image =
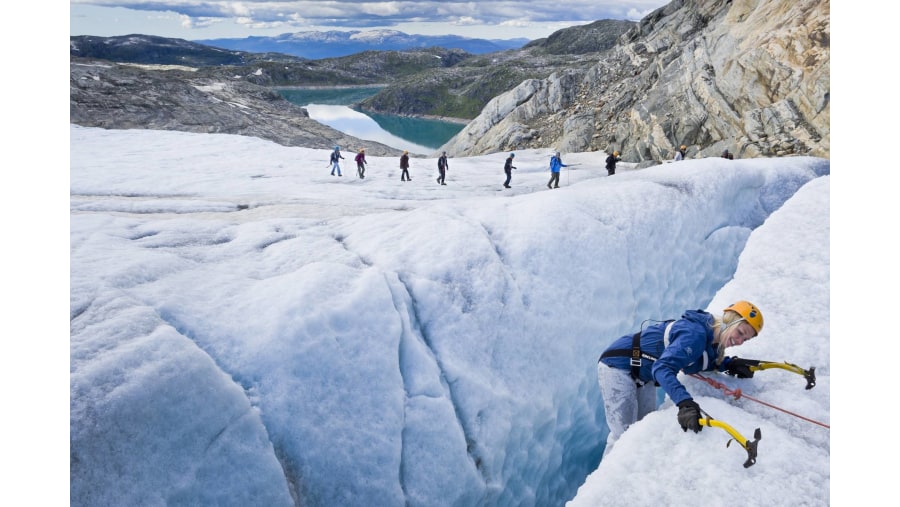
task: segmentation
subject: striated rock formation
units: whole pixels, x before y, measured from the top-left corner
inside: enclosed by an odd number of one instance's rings
[[[811,0],[676,0],[648,15],[596,64],[589,68],[557,72],[545,79],[527,81],[490,101],[479,116],[441,149],[457,157],[526,148],[552,147],[562,151],[619,151],[627,161],[668,160],[680,144],[688,145],[688,156],[717,156],[726,148],[739,157],[797,155],[830,156],[830,2]]]

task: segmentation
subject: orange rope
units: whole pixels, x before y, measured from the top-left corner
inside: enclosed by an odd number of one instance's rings
[[[727,395],[732,395],[736,401],[742,397],[743,397],[780,411],[807,421],[824,427],[830,429],[830,426],[825,424],[789,411],[744,394],[742,393],[740,388],[733,390],[726,385],[699,374],[691,374],[689,375],[706,382],[715,388],[720,389]]]

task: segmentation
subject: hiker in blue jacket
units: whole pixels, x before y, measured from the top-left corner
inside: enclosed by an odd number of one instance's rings
[[[598,380],[610,431],[604,456],[628,427],[656,409],[656,386],[660,385],[679,410],[677,418],[683,430],[701,431],[701,409],[678,379],[679,371],[688,374],[716,370],[742,378],[752,377],[751,363],[736,357],[725,357],[725,348],[739,345],[755,337],[763,328],[763,317],[758,308],[747,301],[739,301],[725,309],[721,318],[702,310],[687,310],[680,319],[661,322],[643,328],[637,333],[623,336],[614,341],[602,354],[598,363]]]
[[[335,146],[333,151],[330,156],[331,175],[334,176],[336,170],[338,176],[342,176],[341,171],[340,165],[339,161],[344,158],[341,154],[339,146]]]
[[[560,171],[561,167],[567,167],[567,164],[562,163],[561,158],[560,152],[557,151],[554,156],[551,157],[550,164],[551,177],[549,182],[547,183],[548,188],[559,188],[559,183]]]

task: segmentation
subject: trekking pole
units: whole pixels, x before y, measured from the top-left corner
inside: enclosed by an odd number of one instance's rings
[[[568,164],[567,167],[567,183],[566,181],[567,187],[570,183],[570,173],[571,167],[580,166],[581,164],[579,163],[577,164]]]
[[[729,447],[732,440],[737,441],[739,445],[746,450],[748,456],[747,460],[743,463],[744,468],[748,468],[756,463],[758,443],[761,438],[761,431],[758,427],[754,432],[754,440],[751,441],[744,437],[736,430],[728,424],[719,420],[715,420],[704,411],[706,418],[699,418],[699,423],[704,426],[713,427],[717,427],[724,430],[732,436],[725,445]]]

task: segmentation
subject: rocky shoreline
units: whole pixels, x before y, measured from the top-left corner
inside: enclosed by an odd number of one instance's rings
[[[231,78],[202,76],[192,71],[155,66],[135,65],[72,58],[70,62],[70,122],[81,126],[115,129],[151,129],[206,133],[224,133],[260,137],[287,146],[330,149],[335,145],[357,146],[376,156],[399,156],[403,151],[379,143],[350,136],[309,118],[306,110],[283,99],[274,89],[249,83],[237,76]]]

